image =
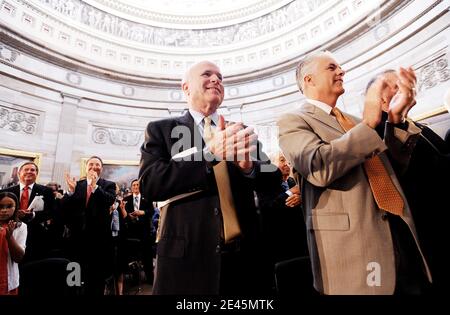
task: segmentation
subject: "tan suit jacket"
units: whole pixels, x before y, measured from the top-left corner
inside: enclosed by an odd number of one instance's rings
[[[346,133],[334,118],[312,104],[305,103],[295,112],[283,115],[278,122],[280,147],[287,158],[303,178],[304,207],[306,224],[308,231],[308,245],[312,262],[315,289],[324,294],[390,294],[394,292],[396,279],[393,243],[386,214],[376,206],[362,163],[374,153],[379,153],[394,183],[405,199],[397,179],[385,153],[380,153],[389,148],[392,152],[403,155],[397,160],[407,164],[408,158],[420,131],[412,126],[406,131],[396,128],[389,128],[392,132],[386,136],[386,144],[378,135],[375,130],[360,122],[358,118],[352,117],[357,125]],[[428,277],[431,282],[431,276],[417,240],[415,227],[406,199],[403,218],[409,227],[422,256]]]

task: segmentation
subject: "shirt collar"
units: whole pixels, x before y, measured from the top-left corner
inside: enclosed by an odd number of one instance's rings
[[[27,185],[22,184],[24,183],[19,183],[20,187],[20,191],[23,191],[23,188]],[[35,183],[31,183],[33,184],[28,185],[29,189],[32,190]]]
[[[138,195],[133,194],[133,198],[138,197],[139,200],[140,198],[140,194],[136,194]]]
[[[323,102],[316,100],[308,99],[307,97],[306,102],[311,104],[326,112],[329,116],[331,113],[331,111],[333,107]]]
[[[189,111],[194,120],[194,121],[196,125],[197,126],[201,125],[203,120],[205,116],[201,113],[192,109],[189,109]],[[210,116],[215,125],[217,126],[219,117],[217,113],[217,111],[210,115]]]

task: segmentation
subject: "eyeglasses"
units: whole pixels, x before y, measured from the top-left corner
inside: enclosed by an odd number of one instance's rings
[[[13,204],[8,204],[6,205],[0,205],[0,210],[7,209],[15,208],[15,205]]]

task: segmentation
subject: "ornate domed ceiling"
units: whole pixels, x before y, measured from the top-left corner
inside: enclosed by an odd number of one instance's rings
[[[158,1],[132,0],[28,0],[3,0],[1,9],[10,11],[10,19],[3,21],[10,29],[46,48],[65,57],[65,64],[70,61],[78,71],[88,68],[103,74],[108,73],[111,78],[123,75],[134,77],[160,79],[164,81],[179,80],[183,72],[192,64],[200,60],[208,59],[217,63],[227,77],[235,77],[273,72],[275,68],[291,66],[303,54],[337,38],[369,16],[389,7],[398,5],[400,1],[362,0],[183,0],[176,1],[162,0]]]
[[[201,29],[219,27],[236,24],[256,18],[269,13],[293,1],[294,0],[187,0],[179,0],[175,1],[163,0],[155,0],[151,1],[141,0],[85,0],[85,2],[99,9],[117,16],[123,17],[131,21],[134,21],[154,26],[159,26],[169,28],[192,29]]]
[[[312,50],[325,49],[331,50],[345,70],[345,94],[340,97],[338,107],[356,116],[362,116],[365,87],[370,78],[382,70],[411,65],[417,73],[417,104],[410,114],[422,118],[443,113],[443,96],[450,86],[450,25],[449,0],[160,0],[0,0],[0,132],[2,147],[33,156],[42,156],[40,174],[43,181],[64,182],[64,171],[78,172],[81,158],[99,154],[107,160],[137,163],[144,130],[148,122],[181,115],[187,107],[180,85],[182,74],[193,62],[206,59],[216,62],[221,68],[225,78],[225,99],[218,111],[231,121],[240,121],[255,127],[266,151],[277,150],[277,134],[273,124],[280,115],[297,107],[305,98],[299,93],[295,77],[295,66],[304,55]],[[447,131],[449,124],[448,115],[433,123],[442,136]]]

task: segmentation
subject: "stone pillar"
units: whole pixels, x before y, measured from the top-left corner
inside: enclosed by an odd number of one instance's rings
[[[80,99],[79,97],[63,93],[62,94],[62,107],[56,149],[55,163],[52,178],[53,181],[55,181],[65,187],[65,182],[64,173],[70,171],[75,133],[76,121],[78,106]]]

